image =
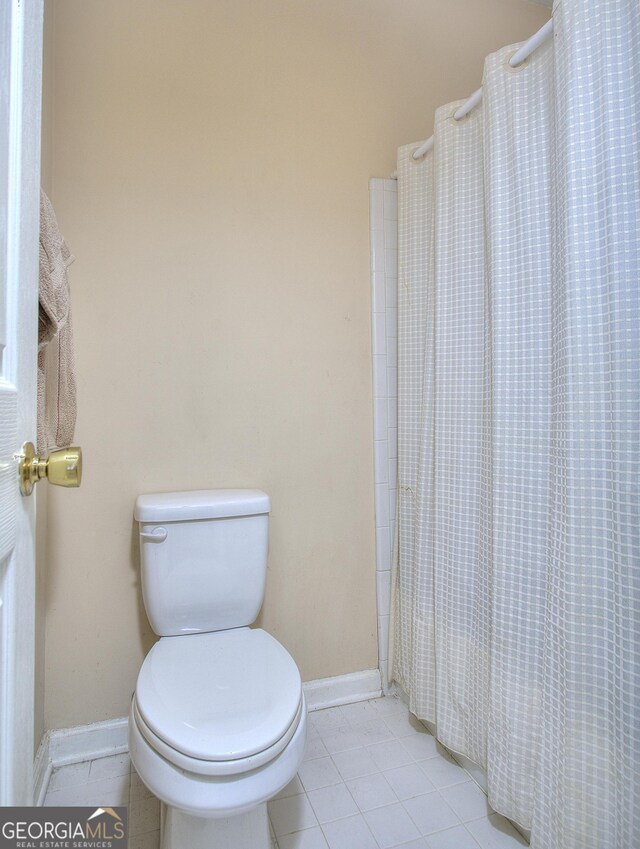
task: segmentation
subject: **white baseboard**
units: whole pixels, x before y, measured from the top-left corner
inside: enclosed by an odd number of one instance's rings
[[[47,732],[40,743],[34,765],[34,800],[36,805],[42,805],[53,768],[123,753],[128,751],[128,717],[116,719]],[[304,683],[303,688],[309,711],[380,697],[381,693],[381,681],[379,669],[373,669]]]
[[[123,753],[128,751],[128,732],[127,717],[46,732],[39,746],[34,763],[34,804],[39,806],[43,804],[49,782],[53,769],[67,765]]]
[[[37,751],[34,762],[33,779],[34,785],[33,804],[39,806],[43,805],[50,778],[53,770],[53,765],[50,759],[49,752],[49,743],[50,735],[47,731],[43,736]]]
[[[74,763],[122,753],[128,751],[128,717],[114,719],[50,732],[49,751],[49,756],[54,768]]]
[[[372,669],[303,683],[303,688],[309,711],[381,697],[381,678],[379,669]]]

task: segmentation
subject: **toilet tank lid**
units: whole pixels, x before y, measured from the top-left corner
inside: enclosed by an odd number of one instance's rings
[[[149,523],[183,521],[201,519],[224,518],[266,514],[270,512],[270,500],[268,495],[260,490],[246,489],[215,489],[210,490],[158,493],[141,495],[137,498],[134,511],[134,517],[138,522]]]

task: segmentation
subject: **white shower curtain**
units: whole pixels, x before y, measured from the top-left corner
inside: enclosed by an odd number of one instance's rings
[[[640,8],[639,0],[562,0],[554,6],[554,37],[516,70],[507,64],[515,46],[486,58],[481,105],[459,122],[452,117],[460,101],[437,110],[433,149],[421,163],[413,160],[414,143],[399,150],[399,454],[398,559],[395,581],[394,677],[409,694],[413,712],[435,724],[442,743],[486,767],[492,807],[530,830],[533,849],[633,849],[640,846],[640,665],[640,557],[638,493],[640,362],[638,291],[640,279]]]

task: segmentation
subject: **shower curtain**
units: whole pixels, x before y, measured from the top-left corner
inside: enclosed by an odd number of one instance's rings
[[[533,849],[630,849],[640,846],[640,663],[639,423],[640,145],[640,4],[637,0],[561,0],[554,5],[554,37],[515,70],[507,63],[517,47],[505,48],[485,60],[482,103],[460,122],[452,118],[461,101],[436,111],[433,149],[421,162],[412,159],[417,143],[399,149],[399,216],[399,453],[397,560],[394,583],[394,678],[409,694],[411,711],[436,725],[440,741],[486,768],[491,806],[529,830]]]

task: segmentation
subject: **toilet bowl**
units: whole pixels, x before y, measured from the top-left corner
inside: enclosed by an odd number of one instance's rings
[[[306,707],[298,667],[283,646],[265,631],[248,627],[257,614],[262,599],[266,566],[266,521],[269,504],[267,496],[256,491],[217,490],[200,493],[175,493],[139,497],[135,514],[140,526],[144,602],[155,631],[163,635],[146,657],[140,670],[129,716],[129,745],[132,762],[144,783],[163,803],[161,849],[268,849],[270,843],[266,803],[293,779],[303,758],[306,735]]]

